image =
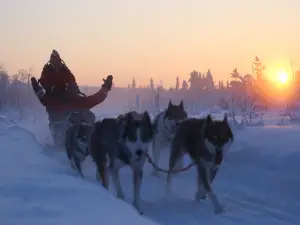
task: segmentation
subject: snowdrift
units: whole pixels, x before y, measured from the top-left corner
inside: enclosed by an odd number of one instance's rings
[[[129,205],[115,198],[104,190],[99,183],[87,181],[79,178],[70,172],[69,168],[58,163],[54,160],[43,155],[43,150],[33,134],[26,130],[16,126],[13,126],[0,135],[0,150],[1,154],[0,161],[0,218],[1,224],[14,225],[27,225],[40,224],[45,225],[49,224],[64,225],[70,224],[75,225],[92,224],[126,225],[130,224],[153,225],[156,224],[138,215],[136,211]]]

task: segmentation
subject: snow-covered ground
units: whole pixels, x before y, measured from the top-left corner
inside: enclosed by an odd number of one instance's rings
[[[130,204],[132,197],[131,173],[128,169],[124,168],[121,173],[122,182],[128,203],[115,199],[112,193],[107,192],[95,180],[95,168],[90,157],[84,163],[84,171],[86,179],[81,178],[71,169],[63,152],[46,150],[42,146],[49,135],[45,118],[36,118],[35,123],[31,120],[22,122],[18,125],[2,127],[0,137],[0,223],[10,225],[47,224],[51,225],[114,224],[142,224],[188,225],[205,224],[237,224],[254,225],[270,224],[275,225],[300,224],[300,147],[300,126],[291,124],[282,126],[275,125],[279,119],[279,112],[271,112],[266,115],[265,126],[248,127],[234,131],[235,135],[235,142],[227,156],[213,185],[215,192],[227,209],[223,214],[215,215],[210,201],[206,200],[198,204],[194,201],[196,175],[194,169],[175,176],[172,185],[173,194],[167,197],[164,192],[165,180],[164,175],[159,178],[150,176],[152,166],[146,165],[142,191],[144,216],[139,216]],[[167,157],[166,153],[161,166],[166,166]]]

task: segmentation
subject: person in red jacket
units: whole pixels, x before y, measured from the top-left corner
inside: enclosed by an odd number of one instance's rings
[[[38,81],[33,77],[31,80],[33,89],[40,101],[45,107],[49,117],[49,127],[53,135],[60,129],[63,122],[71,112],[80,112],[84,121],[85,122],[91,124],[95,122],[95,115],[89,110],[93,107],[101,103],[106,98],[108,91],[111,91],[113,77],[109,75],[99,91],[92,95],[87,96],[80,92],[74,76],[68,68],[56,50],[53,50],[51,54],[49,62],[45,64],[40,78]],[[59,137],[62,134],[58,134]]]
[[[80,93],[76,80],[74,76],[65,63],[61,58],[59,54],[56,50],[52,50],[52,53],[51,53],[49,62],[46,63],[43,69],[41,75],[41,79],[40,77],[39,82],[46,91],[48,95],[49,94],[55,97],[60,97],[67,92],[66,91],[66,90],[71,91],[76,94]]]

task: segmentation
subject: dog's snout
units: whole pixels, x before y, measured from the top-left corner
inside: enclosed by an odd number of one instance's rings
[[[139,150],[136,150],[136,156],[138,157],[142,156],[143,152],[141,149],[137,149]]]

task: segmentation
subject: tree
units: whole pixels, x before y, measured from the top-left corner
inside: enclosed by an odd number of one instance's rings
[[[154,82],[152,77],[150,80],[150,88],[153,89],[155,88]]]
[[[4,96],[4,92],[8,86],[9,84],[9,76],[5,70],[3,69],[5,68],[0,67],[0,89],[1,95],[0,93],[0,98],[1,100]]]
[[[188,88],[188,84],[185,79],[184,81],[183,79],[182,86],[182,90],[187,90]]]
[[[245,76],[244,74],[243,81],[246,85],[247,86],[253,86],[255,84],[255,80],[252,75],[248,74],[246,74]]]
[[[133,77],[131,88],[135,89],[136,87],[135,77],[134,79]]]
[[[265,67],[262,63],[260,59],[256,56],[253,63],[252,64],[252,69],[253,73],[256,77],[256,80],[259,82],[263,80],[264,73]]]
[[[232,71],[231,76],[232,80],[233,79],[230,83],[230,86],[236,90],[242,91],[246,93],[248,89],[249,90],[252,89],[253,86],[255,82],[255,80],[252,75],[248,74],[247,74],[243,76],[239,73],[237,69],[236,68]]]
[[[179,90],[179,77],[177,75],[176,82],[175,90]]]
[[[218,85],[219,90],[223,90],[224,88],[224,86],[223,81],[219,80]]]
[[[169,92],[173,92],[174,90],[173,86],[172,88],[171,86],[168,91]]]
[[[202,80],[201,73],[195,70],[190,73],[190,79],[187,81],[191,83],[190,84],[189,88],[194,90],[198,89],[202,89]]]
[[[198,86],[199,81],[198,83],[199,79],[199,72],[198,72],[194,70],[194,72],[193,70],[190,74],[190,79],[187,81],[190,82],[190,89],[196,89],[200,86]]]
[[[221,80],[220,85],[220,86],[223,91],[225,87],[224,86],[224,82],[222,81]]]
[[[205,81],[205,89],[208,90],[213,90],[214,88],[214,84],[213,77],[211,73],[210,68],[206,74]]]
[[[162,79],[158,85],[157,83],[157,90],[160,91],[164,90],[163,86],[163,82]]]
[[[18,72],[19,76],[19,80],[23,83],[27,83],[28,84],[28,88],[30,88],[30,79],[32,75],[31,74],[31,69],[30,67],[29,71],[28,71],[24,69],[19,69]]]
[[[229,81],[227,79],[226,85],[226,89],[229,89],[230,87]]]
[[[0,83],[1,87],[2,87],[2,84],[3,85],[7,86],[5,85],[9,84],[9,76],[5,70],[1,68],[0,69]],[[3,88],[1,88],[0,89],[1,90]]]
[[[234,68],[230,75],[231,75],[231,77],[234,81],[241,80],[241,76],[237,69],[238,68]]]

